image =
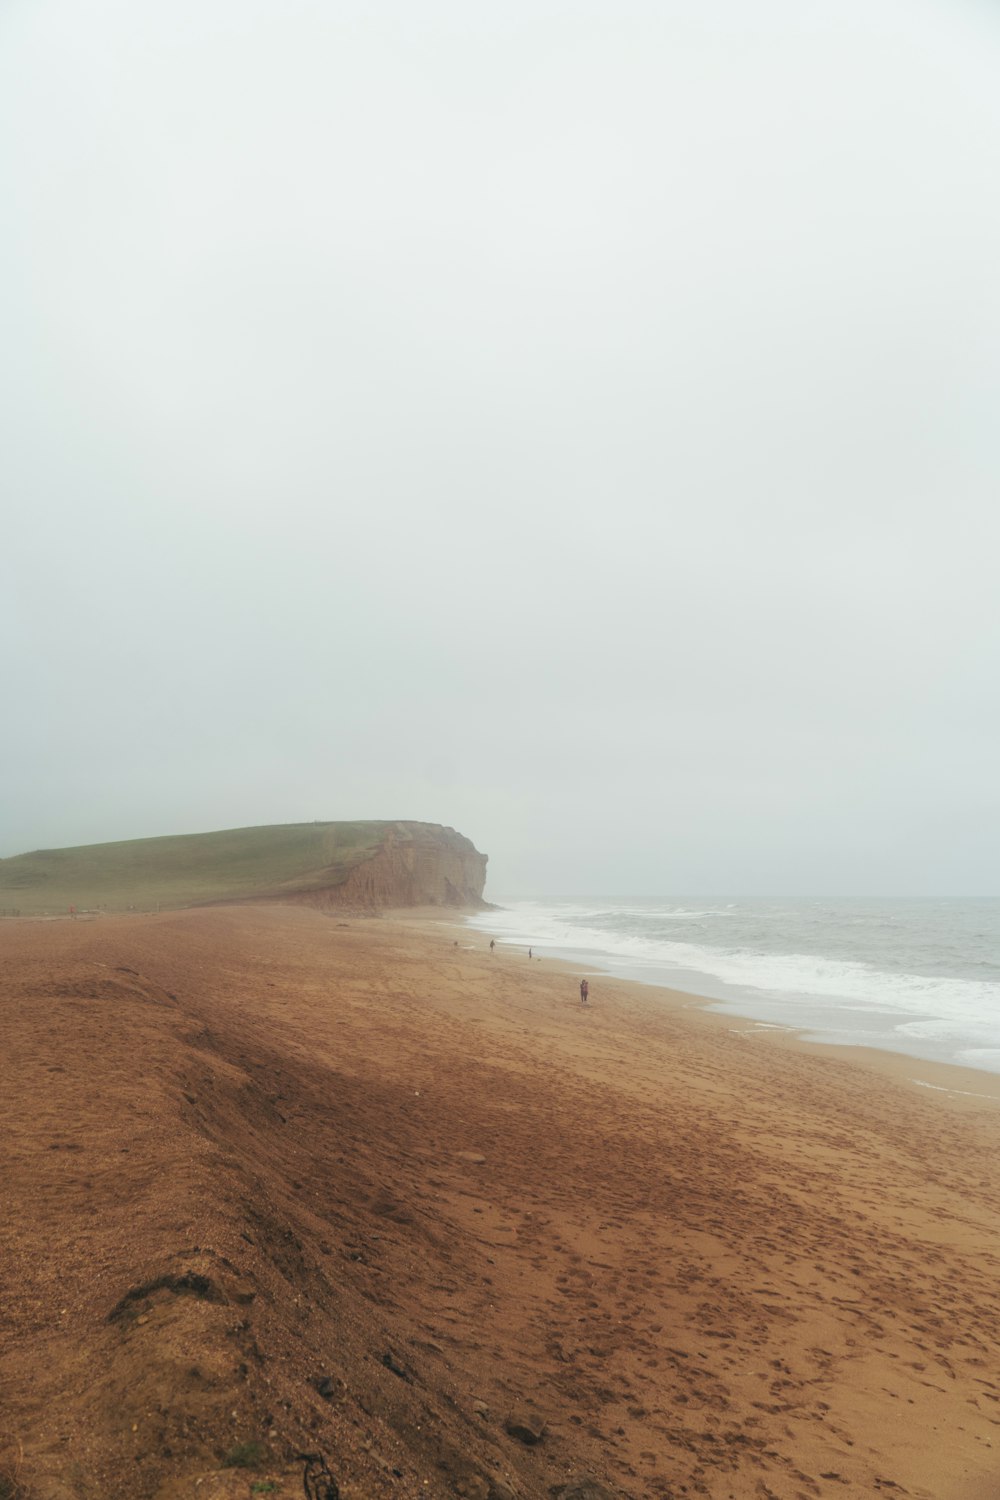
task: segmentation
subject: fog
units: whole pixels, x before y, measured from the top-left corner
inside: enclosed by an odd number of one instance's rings
[[[455,825],[491,856],[489,894],[998,894],[1000,667],[996,574],[1000,534],[1000,19],[989,4],[907,1],[509,0],[503,5],[280,0],[9,0],[0,13],[0,476],[4,496],[0,580],[0,852],[311,818],[404,817]]]

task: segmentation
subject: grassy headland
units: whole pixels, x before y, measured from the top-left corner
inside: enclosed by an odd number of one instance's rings
[[[28,915],[103,908],[117,910],[183,906],[220,901],[283,896],[342,884],[355,867],[376,855],[388,831],[401,826],[376,820],[265,826],[36,851],[0,860],[0,909]]]

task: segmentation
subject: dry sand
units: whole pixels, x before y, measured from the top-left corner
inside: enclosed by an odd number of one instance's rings
[[[895,1059],[804,1048],[667,992],[596,979],[585,1011],[572,975],[435,923],[330,918],[301,908],[245,907],[104,920],[0,923],[0,1111],[4,1123],[0,1399],[0,1497],[39,1500],[302,1495],[301,1451],[323,1453],[345,1496],[537,1497],[581,1473],[626,1496],[781,1497],[905,1495],[961,1500],[1000,1494],[999,1080]],[[504,1430],[519,1407],[546,1429],[533,1447]]]

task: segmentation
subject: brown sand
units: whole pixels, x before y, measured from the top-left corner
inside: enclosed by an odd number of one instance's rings
[[[302,1495],[300,1451],[322,1452],[346,1496],[541,1497],[571,1474],[590,1474],[619,1495],[745,1497],[912,1495],[948,1500],[1000,1494],[999,1079],[793,1045],[746,1023],[708,1015],[687,997],[596,979],[585,1011],[572,974],[485,946],[439,924],[335,919],[306,910],[263,906],[110,920],[0,923],[0,1103],[4,1132],[0,1341],[0,1497],[41,1500]],[[526,1446],[503,1427],[519,1406],[548,1424],[538,1445]],[[963,1093],[914,1088],[914,1076]]]

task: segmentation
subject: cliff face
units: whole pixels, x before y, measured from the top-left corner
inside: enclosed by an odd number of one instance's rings
[[[319,907],[364,910],[425,905],[481,907],[487,861],[466,838],[449,828],[411,821],[317,821],[307,824],[272,825],[41,851],[0,860],[0,913],[13,910],[23,915],[148,910],[248,901],[297,902]]]
[[[322,909],[349,908],[363,910],[431,906],[482,908],[488,856],[478,853],[471,841],[451,828],[416,822],[387,823],[382,844],[372,856],[357,864],[341,883],[294,894],[290,899]]]

